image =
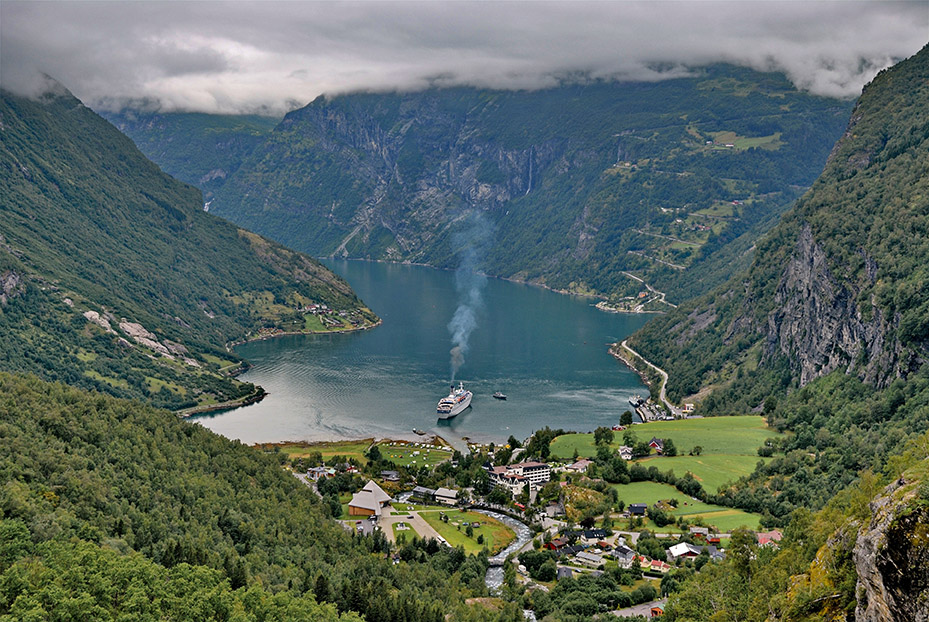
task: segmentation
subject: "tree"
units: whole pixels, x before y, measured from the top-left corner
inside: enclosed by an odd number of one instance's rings
[[[633,421],[633,417],[632,413],[628,410],[624,411],[620,418],[620,425],[627,427],[631,425]]]
[[[378,445],[375,444],[368,450],[367,455],[368,459],[373,462],[377,463],[383,458],[380,451]]]
[[[594,434],[595,445],[608,445],[613,442],[614,435],[612,429],[606,426],[602,426],[595,429]]]
[[[651,448],[648,442],[642,441],[635,444],[633,448],[633,457],[644,457],[648,456],[651,452]]]
[[[695,446],[694,446],[690,453],[690,454],[694,456],[698,456],[702,454],[703,449],[701,445],[697,445]]]
[[[664,439],[663,450],[663,455],[667,457],[672,457],[677,456],[677,450],[674,444],[672,439]]]

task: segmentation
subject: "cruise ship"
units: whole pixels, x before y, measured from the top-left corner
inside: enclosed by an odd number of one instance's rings
[[[459,386],[457,388],[452,384],[449,395],[443,398],[438,402],[437,413],[440,419],[450,419],[469,407],[472,399],[472,392],[463,388],[463,383],[459,382]]]

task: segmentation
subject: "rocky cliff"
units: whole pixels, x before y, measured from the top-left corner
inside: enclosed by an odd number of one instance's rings
[[[881,389],[899,378],[907,378],[929,361],[929,152],[929,119],[925,103],[929,100],[929,47],[881,74],[863,91],[843,136],[833,150],[823,174],[771,232],[758,243],[751,268],[708,297],[685,305],[666,319],[652,323],[631,340],[648,359],[664,362],[671,376],[669,392],[679,399],[709,384],[739,385],[724,398],[717,392],[715,405],[740,399],[739,408],[756,407],[770,393],[802,385],[839,369]],[[738,367],[752,375],[726,373]],[[696,322],[710,314],[714,321]],[[788,377],[776,370],[789,368]],[[745,402],[747,394],[757,401]]]
[[[249,228],[314,254],[410,261],[451,268],[456,258],[452,235],[468,212],[480,212],[496,234],[482,265],[485,272],[573,291],[620,295],[638,294],[640,284],[622,273],[631,271],[647,280],[684,289],[671,295],[677,300],[718,283],[749,258],[751,244],[815,177],[843,126],[849,103],[800,94],[781,76],[725,66],[696,69],[692,77],[649,84],[624,84],[595,81],[530,92],[432,89],[416,93],[357,94],[321,99],[291,113],[215,191],[210,210]],[[713,264],[722,249],[740,239],[740,250]]]
[[[859,532],[853,555],[857,576],[857,606],[854,617],[857,622],[884,622],[929,620],[929,480],[914,478],[914,473],[908,473],[886,488],[884,495],[869,504],[873,517],[870,523]]]

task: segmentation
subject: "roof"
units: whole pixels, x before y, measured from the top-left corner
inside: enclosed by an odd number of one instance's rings
[[[664,442],[663,439],[660,439],[656,437],[653,437],[649,443],[650,446],[663,447]]]
[[[533,468],[548,467],[548,464],[534,461],[530,461],[528,462],[521,463],[510,465],[509,469],[510,468],[521,468],[525,469],[528,468]]]
[[[615,547],[613,554],[616,556],[628,559],[629,558],[635,555],[635,551],[625,545],[619,545]]]
[[[457,498],[457,492],[458,491],[443,487],[439,487],[435,492],[435,497],[440,497]]]
[[[668,549],[669,553],[675,558],[686,555],[692,555],[696,556],[700,554],[701,550],[700,548],[686,542],[682,542],[673,546]]]
[[[432,489],[420,486],[416,486],[411,493],[415,496],[423,495],[430,496],[435,495],[436,491]]]
[[[570,568],[564,567],[558,567],[557,572],[557,579],[572,577],[573,576],[573,572]]]
[[[584,471],[593,463],[590,459],[583,458],[565,468],[577,471]]]
[[[603,538],[607,536],[606,531],[602,529],[589,529],[584,531],[583,532],[583,537],[587,539],[599,539]]]
[[[391,496],[378,486],[378,484],[372,480],[368,480],[370,481],[362,488],[361,492],[366,492],[372,494],[375,501],[381,504],[391,501]]]
[[[602,557],[598,555],[584,551],[582,551],[576,554],[576,558],[579,560],[599,565],[603,563]]]

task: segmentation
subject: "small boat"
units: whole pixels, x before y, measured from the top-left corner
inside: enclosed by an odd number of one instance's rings
[[[422,435],[421,436],[426,434],[425,431],[422,430],[417,428],[413,428],[413,432],[418,435]]]
[[[507,396],[501,392],[498,391],[494,393],[492,397],[499,400],[506,400]]]

